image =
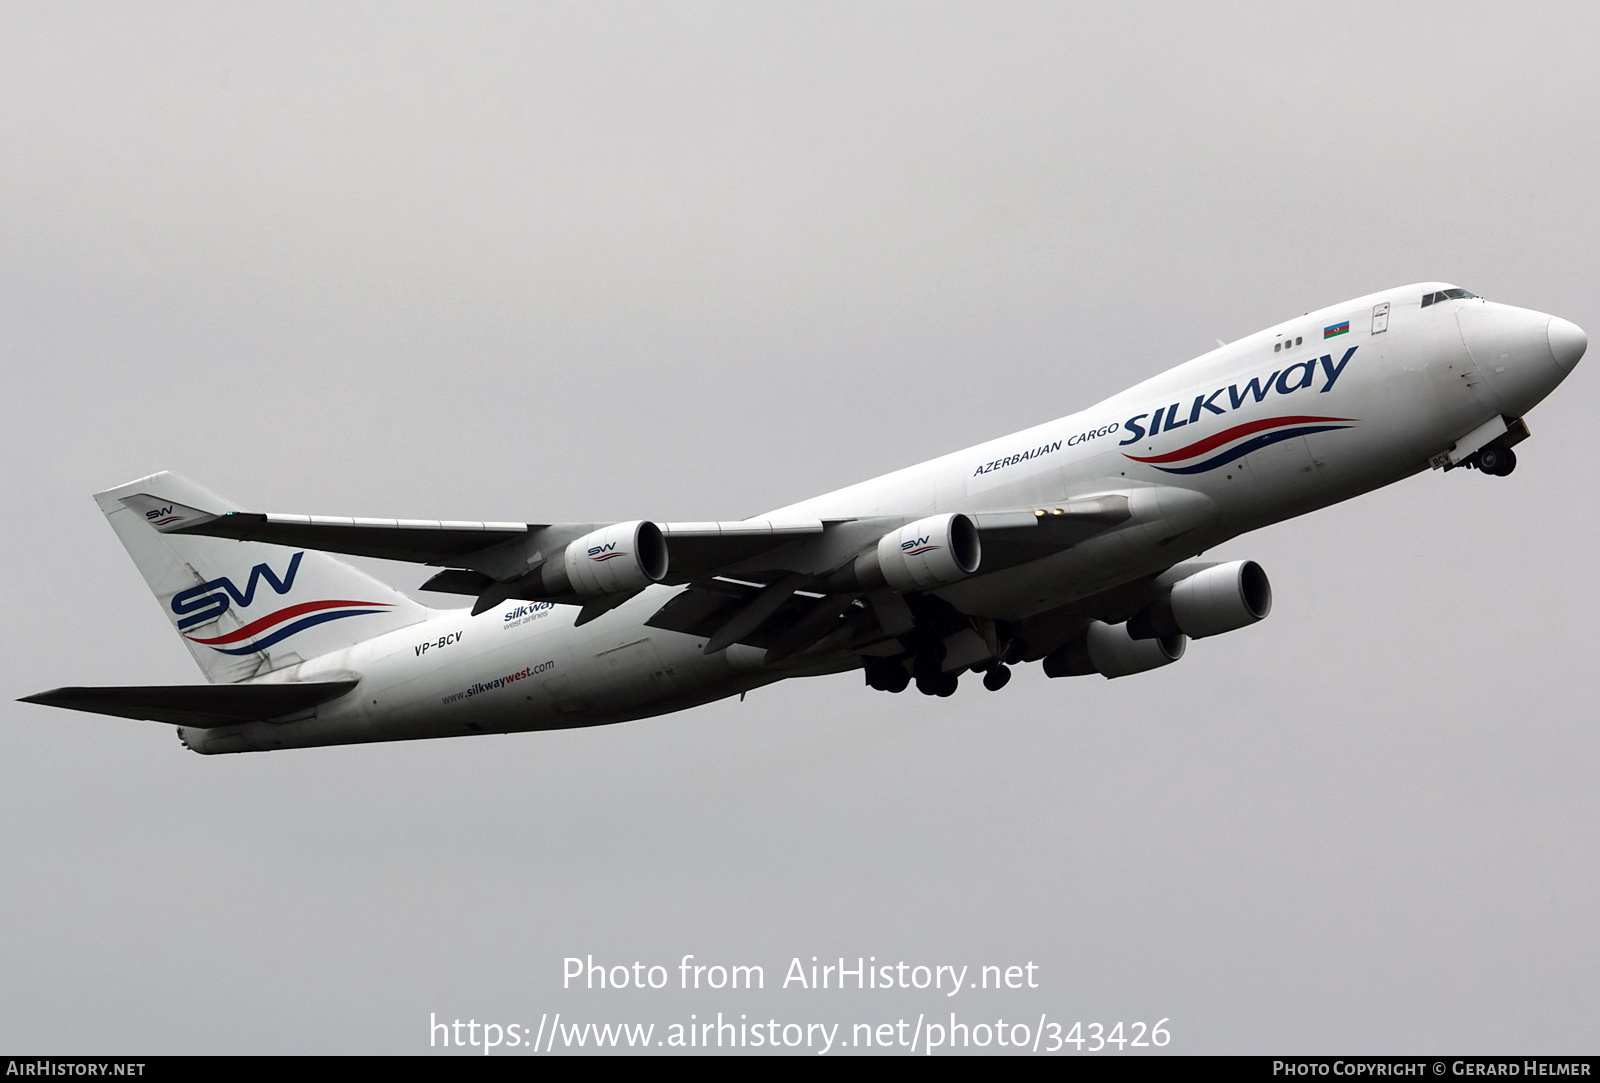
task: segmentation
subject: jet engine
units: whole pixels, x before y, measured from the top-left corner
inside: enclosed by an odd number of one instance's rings
[[[1235,630],[1257,622],[1269,614],[1271,605],[1271,587],[1265,572],[1256,562],[1247,560],[1219,564],[1179,580],[1163,595],[1127,622],[1129,633],[1136,640],[1146,641],[1180,633],[1195,639]]]
[[[592,532],[569,543],[559,559],[547,563],[540,571],[544,587],[553,594],[575,594],[584,599],[594,599],[638,590],[664,578],[669,566],[667,545],[660,528],[649,520],[615,524]]]
[[[898,593],[929,589],[955,582],[976,572],[981,562],[981,547],[977,527],[969,517],[960,513],[949,513],[919,520],[883,536],[874,548],[858,557],[848,571],[848,577],[862,588],[871,589],[885,586]]]
[[[1043,669],[1048,677],[1058,677],[1099,673],[1111,679],[1161,667],[1182,658],[1186,645],[1186,638],[1181,632],[1147,639],[1138,639],[1130,636],[1128,624],[1109,625],[1096,620],[1089,625],[1082,637],[1065,645],[1043,659]]]

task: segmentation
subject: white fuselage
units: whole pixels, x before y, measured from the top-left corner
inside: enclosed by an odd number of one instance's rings
[[[1162,570],[1244,532],[1348,498],[1414,474],[1493,417],[1519,418],[1569,373],[1551,348],[1551,316],[1471,298],[1419,305],[1441,283],[1407,286],[1313,312],[1207,353],[1080,412],[777,510],[763,517],[831,519],[1050,508],[1068,500],[1111,491],[1128,495],[1134,514],[1127,523],[1041,560],[964,580],[935,592],[963,613],[1012,622]],[[679,588],[656,586],[588,624],[575,627],[576,607],[511,600],[476,616],[459,609],[269,675],[270,682],[360,678],[358,690],[298,720],[184,731],[185,742],[203,752],[600,725],[658,714],[725,697],[784,677],[834,671],[859,664],[853,659],[798,657],[765,667],[762,651],[740,645],[707,655],[703,638],[644,625]]]

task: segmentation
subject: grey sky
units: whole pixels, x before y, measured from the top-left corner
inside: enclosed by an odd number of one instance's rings
[[[782,685],[678,716],[597,730],[211,758],[183,752],[168,727],[47,711],[9,699],[56,685],[199,681],[88,494],[157,469],[176,469],[252,508],[476,519],[730,518],[751,514],[1075,410],[1226,339],[1342,298],[1427,277],[1600,328],[1594,287],[1598,21],[1590,5],[1010,6],[1006,5],[6,6],[0,14],[0,436],[9,469],[0,792],[0,1049],[32,1052],[421,1051],[429,1013],[535,1024],[539,1013],[667,1022],[710,1011],[875,1022],[926,1011],[1170,1022],[1180,1051],[1594,1051],[1600,797],[1587,620],[1593,612],[1592,358],[1537,412],[1515,477],[1430,474],[1219,549],[1263,562],[1277,589],[1268,624],[1194,645],[1179,666],[1123,680],[1048,680],[1030,666],[998,696],[971,685],[949,701],[869,692],[855,675]],[[940,1004],[923,995],[562,994],[562,956],[669,963],[684,955],[766,965],[770,987],[793,955],[1040,965],[1041,990]],[[418,569],[386,565],[389,580],[413,588]]]

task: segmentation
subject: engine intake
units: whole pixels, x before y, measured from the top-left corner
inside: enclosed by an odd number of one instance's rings
[[[976,572],[981,562],[981,546],[977,527],[968,516],[960,513],[949,513],[921,519],[883,536],[875,547],[857,558],[846,576],[861,588],[872,589],[885,586],[898,593],[929,589],[958,581]]]
[[[1043,671],[1051,678],[1096,673],[1113,678],[1151,670],[1175,662],[1183,656],[1187,640],[1181,632],[1145,639],[1130,636],[1129,624],[1109,625],[1097,620],[1089,625],[1082,637],[1069,643],[1043,659]]]
[[[1265,572],[1256,562],[1245,560],[1216,565],[1179,580],[1163,596],[1128,621],[1129,632],[1135,639],[1144,640],[1181,633],[1192,638],[1202,638],[1235,630],[1257,622],[1269,614],[1271,606],[1271,587]]]
[[[650,520],[615,524],[592,532],[568,543],[559,560],[547,563],[541,571],[543,585],[553,594],[571,593],[588,600],[637,590],[665,578],[669,564],[667,544],[660,528]]]

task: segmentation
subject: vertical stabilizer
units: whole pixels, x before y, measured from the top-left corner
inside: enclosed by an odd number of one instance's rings
[[[217,684],[243,681],[426,619],[431,611],[388,586],[326,553],[267,544],[160,532],[155,527],[176,508],[217,513],[242,509],[175,474],[163,472],[96,494],[95,499],[208,680]]]

